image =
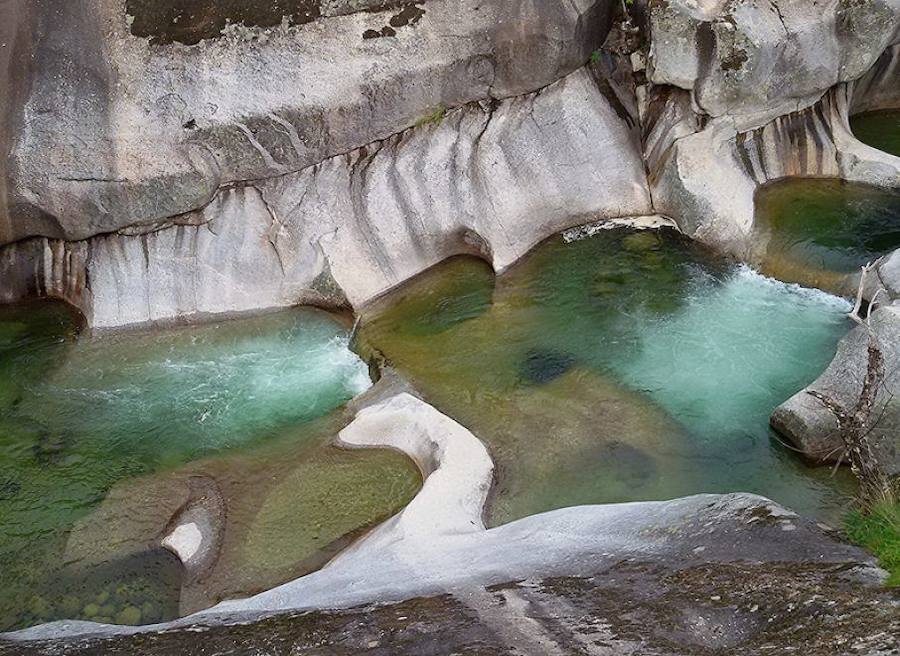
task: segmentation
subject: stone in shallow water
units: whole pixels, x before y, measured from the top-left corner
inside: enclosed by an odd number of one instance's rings
[[[575,359],[570,355],[556,352],[533,349],[526,356],[522,365],[522,375],[526,382],[537,384],[541,384],[549,382],[564,374],[575,365]]]

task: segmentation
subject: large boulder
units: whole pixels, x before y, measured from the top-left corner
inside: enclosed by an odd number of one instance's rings
[[[173,2],[151,3],[134,0],[12,0],[0,6],[0,85],[4,90],[0,118],[0,142],[10,159],[0,162],[0,245],[34,235],[79,240],[134,224],[156,222],[206,206],[220,187],[285,175],[400,132],[433,114],[479,100],[497,100],[534,92],[577,70],[603,41],[611,23],[612,0],[547,3],[528,0],[431,0],[414,9],[390,8],[391,2],[222,2],[179,13]],[[168,32],[193,28],[202,38],[167,39]]]
[[[612,92],[599,63],[579,70],[540,91],[500,101],[469,104],[379,142],[328,159],[304,170],[225,189],[201,210],[143,230],[122,231],[75,243],[44,239],[19,242],[0,251],[0,276],[9,283],[4,293],[13,298],[30,292],[65,297],[83,310],[92,326],[107,328],[149,322],[308,303],[357,307],[450,255],[475,252],[502,270],[554,232],[598,218],[648,214],[651,203],[640,155],[639,136],[628,111]]]
[[[867,71],[886,48],[897,42],[900,4],[895,0],[809,2],[804,0],[651,0],[649,7],[651,38],[648,78],[655,84],[670,85],[691,91],[698,109],[711,117],[730,115],[740,122],[755,121],[757,125],[811,104],[833,85],[858,78]]]
[[[806,457],[817,463],[834,462],[843,457],[844,447],[833,408],[839,407],[850,411],[859,400],[868,365],[869,331],[861,325],[849,333],[839,344],[835,358],[823,374],[809,386],[778,407],[771,416],[771,425],[795,445]],[[900,401],[894,396],[900,389],[900,306],[894,305],[878,309],[872,314],[870,328],[884,356],[886,377],[878,392],[872,414],[871,432],[869,438],[875,456],[888,475],[900,475]]]

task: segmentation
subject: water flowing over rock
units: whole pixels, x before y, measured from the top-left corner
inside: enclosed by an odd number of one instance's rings
[[[900,190],[900,158],[857,140],[850,125],[853,114],[900,107],[900,0],[419,0],[195,0],[8,0],[0,4],[0,303],[46,296],[66,300],[96,329],[185,322],[303,304],[360,312],[402,282],[455,255],[474,255],[501,273],[550,234],[657,214],[692,239],[752,265],[762,261],[756,221],[760,188],[784,178],[823,177]],[[337,626],[328,653],[420,653],[428,632],[435,652],[497,645],[497,653],[610,653],[687,654],[706,649],[768,654],[771,643],[808,654],[886,652],[897,647],[896,601],[877,589],[885,578],[872,558],[813,521],[752,494],[702,495],[667,501],[564,508],[486,529],[483,521],[496,465],[478,435],[407,389],[357,398],[335,425],[348,446],[389,446],[408,454],[427,478],[419,496],[389,520],[383,512],[335,527],[317,561],[285,566],[282,555],[319,538],[309,527],[284,537],[302,485],[321,485],[321,467],[233,459],[219,467],[269,476],[264,495],[247,494],[242,477],[214,477],[216,462],[190,469],[118,486],[68,536],[72,558],[126,559],[153,549],[187,564],[182,613],[257,589],[271,589],[159,627],[111,627],[107,613],[83,613],[101,623],[62,621],[2,637],[0,652],[161,649],[193,632],[215,650],[263,616],[290,612]],[[776,410],[771,423],[813,460],[828,459],[836,450],[834,416],[810,391],[852,404],[864,363],[864,333],[850,332],[822,377]],[[563,393],[582,379],[577,361],[549,348],[523,353],[520,375],[578,404],[606,391],[595,381],[584,396]],[[889,297],[871,319],[884,344],[891,389],[896,382],[899,336],[900,249],[879,259],[875,270]],[[886,388],[878,449],[891,471],[898,472],[896,403]],[[612,439],[594,452],[623,460],[643,474],[652,460]],[[32,455],[39,466],[51,466],[68,439],[62,433],[42,435]],[[430,614],[466,619],[473,636],[427,631]],[[411,618],[422,620],[412,648],[385,628]],[[305,650],[312,640],[274,619],[273,635]],[[860,278],[843,271],[832,290],[852,291]],[[122,510],[156,499],[155,513],[133,517]],[[0,499],[21,494],[21,483],[0,479]],[[413,494],[409,483],[399,495],[387,488],[390,509]],[[243,517],[237,539],[222,522]],[[142,611],[129,605],[120,618],[136,622]],[[406,482],[418,475],[406,459]],[[600,293],[616,281],[596,280]]]

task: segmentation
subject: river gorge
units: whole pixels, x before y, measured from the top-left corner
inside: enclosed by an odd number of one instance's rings
[[[895,1],[716,0],[620,1],[373,0],[279,1],[10,0],[0,11],[0,342],[0,654],[320,653],[325,654],[886,654],[900,647],[900,401],[900,77],[900,5]]]

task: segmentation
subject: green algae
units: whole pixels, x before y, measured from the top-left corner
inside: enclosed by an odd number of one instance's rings
[[[764,186],[757,192],[755,248],[762,270],[781,279],[838,292],[845,291],[841,285],[846,275],[900,246],[900,193],[871,186],[832,179],[787,179]]]
[[[98,337],[79,335],[77,322],[64,305],[44,303],[0,308],[0,587],[0,628],[9,629],[54,619],[77,618],[111,621],[134,618],[140,609],[142,622],[173,618],[184,604],[179,601],[180,574],[173,575],[164,557],[146,555],[188,496],[177,483],[194,474],[210,477],[224,493],[229,510],[224,538],[229,550],[238,550],[249,534],[240,527],[255,522],[270,534],[295,531],[307,523],[324,522],[321,541],[296,539],[294,551],[280,551],[286,560],[260,581],[276,580],[312,558],[327,545],[389,516],[408,502],[422,483],[414,464],[399,453],[381,450],[346,452],[330,445],[337,415],[330,411],[370,385],[365,364],[349,350],[347,330],[321,312],[298,310],[196,327]],[[283,475],[302,468],[314,468],[328,494],[299,485],[292,496],[282,487],[279,496],[297,511],[292,521],[278,525],[254,517]],[[132,582],[148,591],[137,596],[90,606],[98,595],[114,593],[117,584]],[[341,512],[345,502],[354,510]]]
[[[900,110],[892,109],[867,112],[853,116],[850,120],[850,126],[854,136],[861,141],[875,148],[896,156],[900,156]]]
[[[614,230],[568,244],[559,236],[548,241],[494,281],[486,264],[465,257],[445,262],[401,288],[372,309],[362,322],[361,341],[400,369],[433,404],[473,431],[486,443],[498,466],[488,519],[494,525],[531,514],[570,505],[668,498],[700,492],[750,491],[764,494],[802,511],[834,519],[853,485],[847,476],[807,468],[772,439],[767,420],[774,407],[816,377],[832,358],[837,341],[847,329],[845,301],[825,294],[771,281],[745,268],[731,266],[675,233]],[[445,328],[438,332],[415,327],[421,321],[433,326],[437,316]],[[458,307],[466,307],[465,319],[453,315]]]

